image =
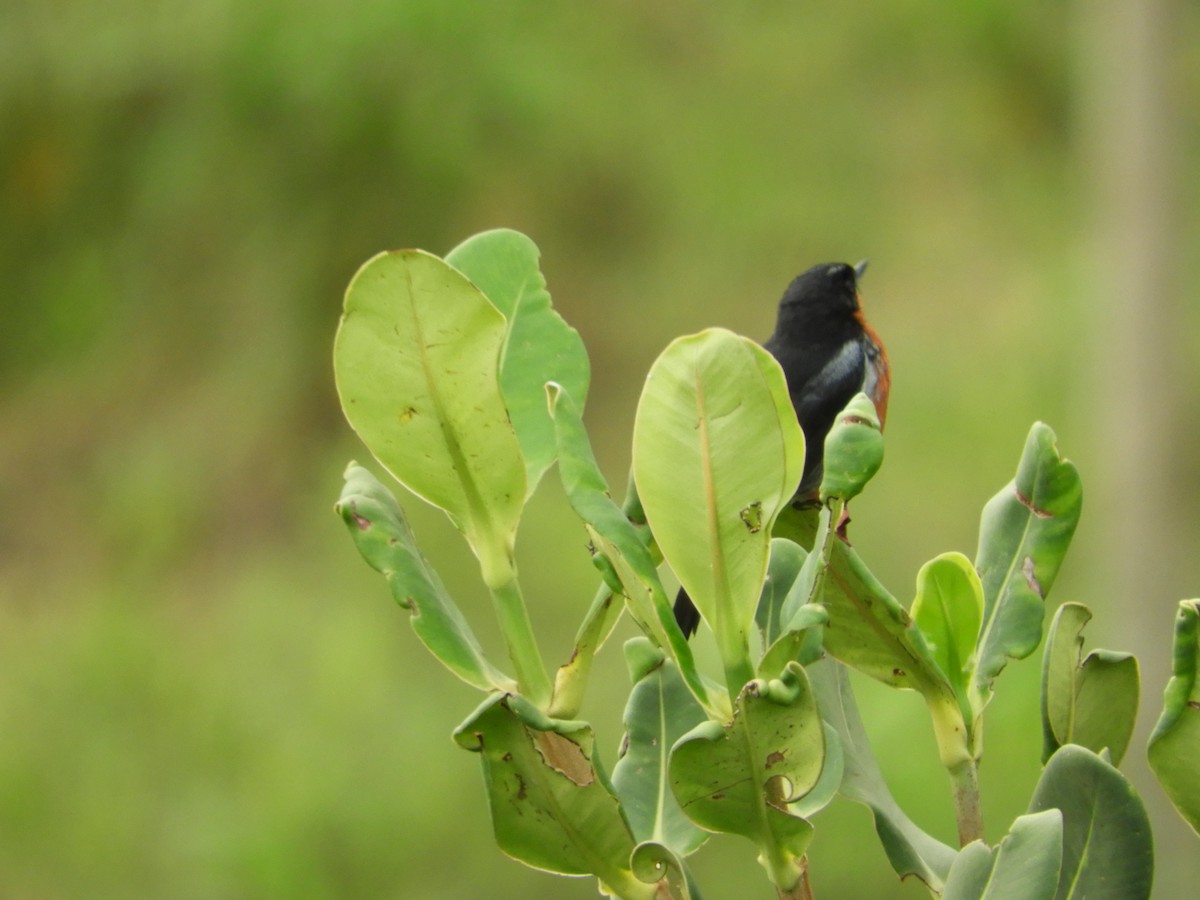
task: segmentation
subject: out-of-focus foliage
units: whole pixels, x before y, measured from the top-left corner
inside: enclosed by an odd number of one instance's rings
[[[452,770],[428,770],[426,745],[444,742],[475,701],[427,657],[380,585],[340,535],[326,499],[357,447],[337,412],[329,356],[343,288],[360,261],[380,250],[419,246],[444,254],[459,236],[502,224],[524,230],[541,246],[556,307],[584,336],[593,360],[588,419],[609,483],[621,484],[639,379],[673,336],[715,324],[761,338],[786,281],[814,261],[873,257],[865,301],[895,367],[886,470],[855,506],[854,534],[887,584],[906,585],[919,561],[974,543],[976,509],[1011,465],[1014,436],[1036,417],[1055,422],[1065,446],[1079,447],[1098,407],[1088,367],[1087,155],[1077,143],[1082,104],[1071,58],[1079,25],[1062,5],[991,0],[976,4],[471,4],[449,0],[355,3],[8,2],[0,4],[0,789],[0,893],[9,896],[565,896],[591,896],[593,886],[545,879],[499,856],[479,810],[483,787],[466,753]],[[534,497],[517,542],[525,590],[554,663],[564,659],[595,582],[576,517]],[[1039,768],[1004,748],[1037,744],[1038,711],[996,702],[983,797],[989,821],[1012,822]],[[444,519],[408,501],[413,525],[459,604],[484,612],[472,564]],[[889,870],[881,852],[860,852],[867,814],[831,812],[823,821],[821,854],[855,853],[869,885]],[[612,748],[626,676],[614,649],[583,710]],[[918,802],[937,770],[905,772],[898,761],[888,783],[926,829],[951,839],[951,812]],[[1077,594],[1098,612],[1147,598],[1104,597],[1081,553],[1060,576],[1060,597]],[[1196,12],[1179,13],[1174,72],[1186,97],[1200,76]],[[883,724],[897,745],[928,740],[919,705]],[[747,874],[716,853],[701,878],[723,897]],[[816,871],[817,894],[856,896],[855,872]],[[1166,892],[1172,865],[1195,874],[1194,853],[1164,853],[1157,877]],[[481,848],[449,868],[428,865],[451,842]],[[1183,122],[1180,154],[1195,162],[1195,119]],[[1012,663],[1012,695],[1036,666]],[[569,534],[580,534],[575,557],[559,551]]]

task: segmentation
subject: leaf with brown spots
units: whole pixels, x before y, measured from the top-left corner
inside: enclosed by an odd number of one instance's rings
[[[412,611],[411,624],[418,637],[430,652],[459,678],[483,690],[512,690],[515,686],[513,680],[488,662],[478,640],[436,573],[421,554],[403,513],[393,494],[366,469],[352,462],[345,472],[346,483],[335,509],[342,517],[358,549],[369,565],[385,576],[394,598],[401,606]]]
[[[1060,455],[1053,430],[1039,421],[1031,428],[1015,478],[989,501],[983,511],[975,567],[980,577],[984,598],[983,624],[978,644],[973,703],[978,713],[990,699],[992,681],[1010,659],[1023,659],[1033,652],[1041,640],[1045,603],[1079,521],[1083,490],[1075,465]]]
[[[657,888],[634,875],[631,861],[637,845],[621,813],[618,800],[596,761],[593,730],[586,722],[552,719],[519,694],[492,694],[454,733],[455,741],[465,749],[480,753],[496,842],[505,853],[534,868],[565,875],[593,875],[625,897],[653,899]]]

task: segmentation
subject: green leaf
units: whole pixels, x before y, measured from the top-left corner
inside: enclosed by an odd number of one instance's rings
[[[819,497],[823,503],[832,497],[848,501],[859,494],[881,466],[885,452],[880,422],[874,406],[865,393],[858,393],[837,417],[824,442],[823,474]]]
[[[706,718],[704,711],[690,694],[673,663],[643,637],[630,640],[624,647],[634,686],[626,707],[624,719],[626,736],[621,756],[613,771],[613,784],[635,839],[663,845],[681,857],[694,852],[709,835],[695,826],[683,813],[669,788],[668,765],[671,749],[676,741]]]
[[[817,782],[810,791],[798,800],[789,805],[789,812],[793,815],[809,820],[833,801],[841,788],[845,767],[845,760],[840,738],[837,733],[828,723],[822,722],[825,739],[825,752],[822,770]]]
[[[519,695],[494,695],[486,700],[454,733],[455,741],[465,749],[480,753],[496,841],[505,853],[534,868],[565,875],[593,874],[622,896],[652,898],[656,892],[631,873],[630,860],[636,845],[623,818],[616,798],[594,758],[594,736],[588,723],[550,719]]]
[[[1070,743],[1057,751],[1044,768],[1030,806],[1031,814],[1050,809],[1060,809],[1063,817],[1063,857],[1056,898],[1062,900],[1135,900],[1149,897],[1153,870],[1153,848],[1149,821],[1144,807],[1133,787],[1116,768],[1090,750]]]
[[[615,581],[627,599],[632,616],[657,645],[669,650],[684,680],[698,701],[711,712],[709,693],[698,672],[690,646],[679,629],[658,575],[656,562],[640,532],[611,498],[606,482],[595,461],[579,411],[567,390],[553,383],[546,388],[559,446],[559,468],[565,492],[572,507],[585,523],[595,554],[607,576]],[[584,673],[585,661],[610,631],[621,609],[599,594],[577,638],[577,652],[569,665]],[[566,677],[577,684],[583,677],[569,670],[560,674],[560,684]]]
[[[1010,658],[1023,659],[1034,651],[1041,639],[1045,599],[1052,586],[1077,525],[1082,501],[1082,486],[1075,465],[1058,454],[1054,432],[1041,422],[1033,425],[1014,479],[987,503],[983,511],[975,567],[980,575],[984,597],[984,614],[977,655],[975,708],[982,709],[991,697],[991,684]]]
[[[512,690],[515,686],[511,679],[488,662],[478,641],[436,573],[421,554],[402,511],[393,494],[366,469],[351,462],[345,473],[346,483],[335,509],[342,518],[365,560],[385,576],[395,600],[412,614],[410,622],[418,637],[437,659],[464,681],[483,690]]]
[[[590,376],[587,354],[579,333],[565,322],[553,308],[538,261],[541,252],[527,236],[504,228],[476,234],[447,254],[446,262],[466,275],[506,317],[507,329],[499,369],[500,387],[524,457],[527,476],[526,494],[532,494],[539,480],[555,459],[556,447],[554,428],[545,404],[544,384],[553,380],[568,390],[582,408],[585,402]]]
[[[975,841],[963,848],[951,869],[941,900],[1053,900],[1057,890],[1062,859],[1063,818],[1056,808],[1037,813],[1018,817],[1007,835],[996,848],[989,849],[980,841]]]
[[[1163,711],[1149,740],[1148,755],[1150,765],[1161,785],[1178,811],[1194,830],[1200,835],[1200,754],[1200,599],[1180,602],[1175,624],[1173,655],[1173,676],[1165,689]]]
[[[1108,749],[1114,765],[1120,765],[1131,739],[1138,708],[1140,681],[1137,661],[1132,655],[1097,649],[1082,659],[1082,630],[1092,616],[1087,607],[1076,603],[1066,603],[1058,611],[1049,630],[1043,662],[1042,697],[1043,763],[1064,744],[1075,743],[1097,752]]]
[[[385,468],[410,490],[446,512],[465,535],[481,563],[485,582],[493,588],[512,580],[512,547],[526,492],[525,466],[498,384],[498,367],[506,330],[504,317],[460,272],[430,254],[412,249],[376,255],[357,272],[348,289],[334,350],[335,375],[342,408],[355,431]]]
[[[804,669],[793,662],[778,681],[751,680],[737,697],[733,720],[724,724],[707,720],[676,742],[670,757],[670,778],[673,791],[685,814],[704,830],[744,835],[756,843],[775,884],[789,890],[800,876],[799,862],[814,832],[808,821],[790,813],[787,806],[808,794],[818,782],[824,763],[824,731]]]
[[[756,623],[766,646],[772,644],[784,633],[780,619],[784,602],[795,585],[808,555],[804,549],[792,541],[780,538],[773,538],[770,543],[768,570],[766,579],[763,584],[756,612]]]
[[[974,667],[974,651],[980,628],[983,606],[982,591],[977,574],[969,560],[960,553],[950,552],[939,556],[924,565],[918,573],[916,596],[911,608],[912,619],[924,638],[934,664],[953,689],[963,713],[965,721],[972,724],[983,711],[970,709],[968,694]]]
[[[634,425],[633,464],[638,493],[659,547],[716,635],[726,671],[726,685],[732,698],[754,674],[749,659],[749,637],[768,560],[771,529],[778,512],[789,502],[803,470],[804,444],[779,364],[756,343],[723,330],[715,329],[673,341],[653,364],[640,399]]]
[[[829,572],[820,598],[831,616],[825,634],[825,648],[831,655],[875,679],[894,687],[920,690],[922,684],[938,681],[949,687],[935,665],[923,635],[914,625],[911,615],[868,569],[856,552],[842,540],[832,541]]]
[[[841,779],[840,793],[849,799],[866,805],[872,812],[877,834],[894,871],[902,878],[914,875],[934,891],[941,891],[957,852],[925,832],[907,816],[890,793],[873,753],[856,704],[846,668],[830,658],[806,668],[824,721],[836,732],[843,757],[844,772]]]
[[[809,554],[789,539],[773,538],[767,580],[764,585],[756,618],[767,646],[758,666],[759,677],[770,678],[779,677],[787,663],[794,660],[805,666],[820,657],[823,629],[819,628],[828,622],[829,616],[824,606],[812,601],[821,561],[820,548]],[[828,509],[822,511],[824,524],[829,522]]]
[[[830,563],[820,596],[830,616],[823,635],[823,646],[833,657],[890,686],[918,690],[929,708],[942,764],[953,771],[977,756],[975,719],[940,669],[924,636],[908,612],[877,580],[854,551],[841,538],[830,541]]]

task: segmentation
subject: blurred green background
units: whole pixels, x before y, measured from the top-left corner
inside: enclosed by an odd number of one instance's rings
[[[479,699],[426,656],[380,579],[364,566],[331,510],[347,459],[367,456],[339,415],[329,356],[344,286],[361,262],[382,249],[418,246],[441,254],[472,232],[504,224],[535,239],[558,308],[584,335],[595,371],[587,419],[610,482],[624,484],[633,413],[644,371],[672,336],[717,324],[763,339],[787,280],[814,262],[871,257],[865,300],[895,368],[885,468],[855,509],[855,544],[893,591],[908,599],[919,564],[948,548],[973,553],[979,508],[1010,477],[1031,421],[1046,419],[1082,472],[1088,497],[1077,541],[1052,598],[1093,605],[1092,641],[1142,655],[1145,731],[1158,714],[1175,600],[1200,593],[1197,321],[1200,8],[1177,1],[782,4],[298,1],[6,0],[0,9],[0,897],[11,898],[591,897],[594,883],[553,879],[505,859],[492,845],[477,760],[448,737]],[[549,476],[526,517],[518,553],[546,656],[560,662],[595,584],[582,531]],[[982,778],[990,838],[1024,809],[1038,770],[1037,657],[1008,667],[990,716]],[[951,840],[953,813],[920,701],[863,684],[863,703],[893,788],[927,829]],[[812,855],[819,897],[924,897],[892,876],[860,807],[823,813]],[[1161,898],[1190,896],[1200,872],[1200,844],[1160,800],[1135,746],[1126,767],[1155,811]],[[473,561],[447,521],[410,497],[405,502],[423,545],[467,611],[482,623],[490,616]],[[696,866],[710,898],[770,895],[749,845],[726,838],[701,851]],[[626,680],[616,640],[606,651],[585,709],[612,763]]]

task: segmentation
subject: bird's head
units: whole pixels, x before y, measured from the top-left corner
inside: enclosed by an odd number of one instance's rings
[[[780,310],[807,311],[816,314],[851,315],[859,309],[857,282],[859,273],[856,268],[844,263],[824,263],[812,267],[794,279],[787,288],[780,302]]]
[[[860,300],[857,284],[867,265],[865,261],[854,266],[844,263],[824,263],[812,267],[794,279],[786,290],[779,304],[779,325],[788,331],[799,328],[807,330],[820,325],[847,322],[857,317],[860,311]]]

